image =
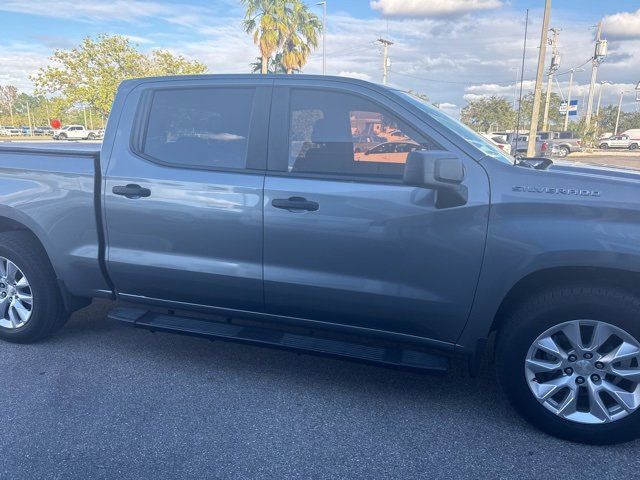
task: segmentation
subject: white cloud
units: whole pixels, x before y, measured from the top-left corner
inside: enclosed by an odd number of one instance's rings
[[[456,15],[463,14],[479,10],[488,10],[501,7],[504,3],[500,0],[372,0],[369,5],[375,10],[379,10],[383,15],[393,17],[432,17]]]
[[[339,76],[353,78],[369,81],[372,79],[370,75],[366,73],[361,72],[349,71],[342,71],[337,74]]]
[[[149,18],[160,17],[171,23],[186,24],[196,21],[199,14],[203,12],[202,8],[177,3],[167,4],[152,1],[130,0],[93,0],[88,2],[71,0],[55,0],[28,2],[20,0],[3,0],[0,4],[0,11],[36,15],[57,18],[72,19],[85,22],[118,21],[131,22]]]
[[[607,37],[621,39],[640,39],[640,9],[635,12],[622,12],[607,16],[603,20],[603,26],[604,36]]]

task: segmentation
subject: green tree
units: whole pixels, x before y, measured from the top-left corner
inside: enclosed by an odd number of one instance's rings
[[[206,66],[196,61],[190,61],[181,56],[177,56],[165,51],[155,51],[150,55],[143,54],[125,37],[117,35],[99,35],[96,39],[86,37],[78,47],[68,50],[56,50],[51,58],[52,64],[40,69],[31,77],[36,87],[36,94],[52,94],[62,99],[67,107],[79,104],[87,105],[103,115],[108,114],[119,83],[126,79],[153,75],[194,74],[205,73]]]
[[[509,101],[503,97],[497,96],[492,96],[472,100],[461,110],[461,120],[468,125],[478,131],[486,132],[491,130],[512,129],[515,123],[515,113]]]
[[[318,44],[318,37],[322,27],[322,23],[315,14],[309,12],[308,7],[301,0],[292,0],[290,9],[288,10],[289,14],[285,20],[286,26],[282,48],[282,64],[289,75],[295,71],[301,71],[306,63],[311,52]]]
[[[547,130],[562,130],[564,126],[564,114],[560,112],[561,97],[557,94],[553,92],[551,94]],[[522,100],[520,116],[521,120],[521,128],[529,128],[531,118],[534,94],[530,91]],[[540,112],[538,124],[538,131],[542,130],[544,108],[544,104],[546,96],[546,92],[542,92],[542,96]]]
[[[4,86],[0,85],[0,106],[3,110],[3,114],[8,114],[12,125],[14,122],[14,107],[16,100],[18,96],[18,90],[16,86],[10,85],[6,85]]]
[[[259,47],[261,59],[261,74],[268,74],[269,59],[274,55],[284,42],[287,29],[287,24],[286,20],[291,14],[287,0],[241,0],[241,4],[246,8],[245,18],[243,22],[243,29],[249,34],[253,34],[253,41]]]

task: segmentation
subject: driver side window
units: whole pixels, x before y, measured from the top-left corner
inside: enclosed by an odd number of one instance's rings
[[[291,92],[290,109],[288,171],[292,173],[322,174],[343,176],[402,178],[408,152],[418,149],[434,150],[442,148],[373,102],[356,95],[327,91],[296,89]]]

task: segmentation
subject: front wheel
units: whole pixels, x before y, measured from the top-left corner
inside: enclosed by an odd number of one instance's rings
[[[607,150],[609,148],[608,144],[604,143],[603,143],[598,147],[603,150]]]
[[[558,148],[558,157],[563,158],[569,155],[570,151],[568,147],[563,146]]]
[[[0,338],[11,342],[22,343],[31,343],[49,335],[66,323],[68,315],[64,308],[54,272],[46,255],[39,243],[28,233],[22,231],[0,232]]]
[[[499,334],[496,358],[500,382],[510,401],[523,417],[535,426],[555,436],[578,442],[594,444],[610,444],[632,440],[640,435],[640,325],[637,321],[637,312],[640,308],[640,300],[631,294],[613,287],[573,286],[554,288],[530,298],[507,319],[507,324]]]

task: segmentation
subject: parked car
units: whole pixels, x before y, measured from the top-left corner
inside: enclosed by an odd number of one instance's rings
[[[617,148],[633,150],[638,149],[640,141],[636,140],[631,140],[630,136],[626,135],[621,135],[613,136],[603,140],[600,139],[599,148],[604,150],[612,148]]]
[[[384,142],[362,153],[356,152],[354,156],[355,161],[383,162],[384,163],[405,163],[409,152],[422,148],[420,144],[414,142],[396,141],[391,142]]]
[[[103,145],[43,146],[27,143],[0,147],[0,339],[24,343],[40,340],[61,327],[72,312],[99,296],[126,302],[111,310],[109,317],[135,327],[327,355],[427,372],[445,372],[451,355],[466,359],[474,376],[490,344],[501,385],[512,404],[532,424],[558,437],[596,444],[626,441],[640,435],[640,242],[640,173],[553,163],[544,159],[517,162],[471,129],[410,94],[359,80],[325,76],[212,75],[151,78],[124,81],[117,91]],[[400,130],[421,148],[405,153],[404,161],[370,162],[355,160],[352,118],[360,112]]]
[[[0,129],[0,135],[5,136],[17,136],[21,135],[21,132],[19,128],[11,126],[1,126]]]
[[[521,159],[527,157],[528,143],[529,136],[520,134],[516,138],[515,134],[510,136],[510,142],[511,154],[517,159]],[[535,151],[534,156],[539,157],[546,157],[559,156],[559,152],[554,142],[542,140],[539,136],[536,136]]]
[[[376,145],[380,144],[386,141],[386,138],[375,135],[358,135],[353,137],[354,147],[354,152],[360,153],[365,151],[371,148]]]
[[[34,128],[34,135],[39,136],[50,136],[53,134],[53,130],[51,127],[47,126],[39,126]]]
[[[494,144],[498,148],[504,151],[507,155],[511,155],[511,146],[509,142],[502,136],[489,133],[480,134]]]
[[[85,127],[81,125],[68,125],[61,129],[53,130],[52,136],[54,140],[92,140],[96,139],[100,137],[99,131],[95,130],[89,130]]]
[[[558,157],[565,157],[571,153],[583,150],[582,149],[582,140],[571,131],[561,131],[557,132],[553,131],[543,131],[538,133],[541,140],[554,143],[556,145]]]

